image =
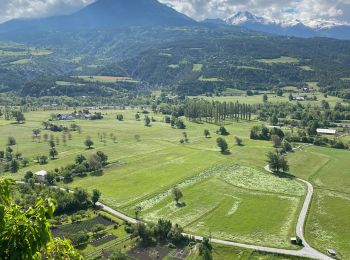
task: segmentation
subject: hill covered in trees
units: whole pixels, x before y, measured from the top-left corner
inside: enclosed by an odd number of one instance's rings
[[[350,65],[350,42],[323,38],[304,39],[276,36],[225,26],[200,25],[180,27],[127,27],[118,29],[97,31],[91,30],[76,32],[63,32],[35,33],[28,35],[11,36],[10,39],[21,44],[6,43],[0,45],[0,92],[12,91],[23,96],[67,95],[74,96],[109,95],[116,90],[119,94],[121,89],[125,90],[167,88],[181,95],[195,95],[220,92],[227,88],[246,90],[269,90],[289,86],[303,87],[306,82],[317,82],[323,92],[343,98],[350,99],[350,73],[347,69]],[[100,82],[92,80],[87,82],[74,76],[104,76],[130,78],[126,87],[120,82]],[[57,82],[69,82],[63,86]]]

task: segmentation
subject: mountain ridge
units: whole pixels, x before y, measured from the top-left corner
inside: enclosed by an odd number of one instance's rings
[[[290,19],[280,20],[259,16],[247,11],[242,12],[238,12],[230,16],[225,19],[221,19],[222,23],[223,24],[243,27],[251,30],[275,34],[285,36],[291,36],[307,38],[314,37],[326,37],[344,40],[350,40],[350,23],[331,19],[332,20],[318,19],[306,19],[302,20],[298,19]],[[216,19],[208,19],[202,22],[205,23],[210,23],[214,20],[216,24],[221,23]]]
[[[12,31],[20,32],[35,31],[64,31],[98,29],[110,29],[119,27],[138,26],[178,26],[193,25],[198,22],[166,5],[162,4],[156,0],[99,0],[91,4],[72,14],[68,15],[55,16],[43,18],[29,19],[16,19],[8,21],[0,25],[0,33],[8,33]]]

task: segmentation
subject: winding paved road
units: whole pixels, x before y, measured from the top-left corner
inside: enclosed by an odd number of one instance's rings
[[[304,234],[304,225],[306,221],[307,214],[310,206],[313,194],[313,188],[312,184],[306,181],[301,179],[296,179],[299,181],[307,185],[307,194],[301,211],[298,220],[297,224],[296,231],[297,236],[301,238],[303,242],[304,247],[299,250],[292,250],[276,248],[245,244],[229,241],[217,239],[211,239],[212,242],[224,245],[233,246],[243,248],[250,249],[267,252],[302,257],[306,257],[314,259],[325,260],[333,260],[333,259],[311,247],[306,241]],[[101,207],[107,212],[129,222],[134,224],[139,221],[135,219],[109,207],[101,203],[96,203]],[[191,236],[198,240],[203,240],[203,236],[198,236],[191,234],[184,233],[184,235]],[[266,171],[273,173],[268,165],[264,167]],[[302,145],[292,150],[296,150],[307,146],[309,145]]]
[[[296,179],[301,182],[307,185],[307,194],[301,211],[298,220],[297,224],[296,231],[297,236],[301,238],[303,242],[304,247],[299,250],[292,250],[276,248],[245,244],[229,241],[217,239],[211,239],[211,241],[215,243],[224,245],[256,250],[261,251],[280,254],[287,255],[302,257],[306,257],[314,259],[325,260],[333,260],[333,259],[311,247],[306,241],[304,235],[304,225],[306,221],[307,214],[311,203],[313,192],[313,188],[312,184],[306,181],[301,179]],[[98,202],[96,204],[111,214],[121,219],[129,222],[135,224],[139,222],[139,221],[119,211],[113,209],[102,203]],[[203,240],[203,236],[198,236],[191,234],[184,233],[184,235],[191,236],[198,240]],[[268,165],[265,166],[265,170],[272,173]],[[71,192],[75,192],[67,189],[60,188],[61,190]],[[296,150],[304,146],[299,146],[293,150]],[[16,182],[19,183],[25,183],[23,182]]]

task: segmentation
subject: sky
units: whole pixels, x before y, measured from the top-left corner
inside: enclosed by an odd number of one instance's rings
[[[257,15],[277,19],[298,19],[302,20],[309,19],[335,19],[350,22],[350,0],[158,0],[167,4],[179,11],[197,20],[202,20],[206,18],[225,18],[239,11],[249,11]],[[96,0],[0,0],[0,23],[15,18],[24,18],[41,17],[62,14],[69,14],[95,1]]]

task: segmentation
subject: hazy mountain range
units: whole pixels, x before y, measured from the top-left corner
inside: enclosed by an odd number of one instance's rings
[[[350,39],[350,23],[334,20],[317,19],[313,20],[298,20],[296,19],[276,20],[264,17],[257,16],[249,12],[239,12],[223,20],[221,19],[209,19],[202,21],[205,23],[231,25],[244,27],[248,29],[257,31],[289,36],[304,37],[327,37],[339,39]]]
[[[12,34],[51,31],[61,31],[113,29],[115,28],[135,26],[185,26],[209,24],[216,25],[227,25],[238,26],[257,31],[289,36],[304,37],[328,37],[340,39],[350,39],[350,24],[348,23],[335,20],[275,20],[257,16],[249,12],[239,12],[225,19],[207,19],[199,23],[184,14],[180,13],[168,6],[160,3],[156,0],[99,0],[92,4],[71,15],[57,16],[45,18],[33,19],[16,19],[0,24],[0,34]]]
[[[194,20],[161,3],[156,0],[99,0],[71,15],[57,16],[45,18],[33,19],[17,19],[6,22],[0,25],[0,33],[37,31],[67,31],[78,30],[101,29],[111,29],[119,27],[138,26],[180,26],[197,24]]]

